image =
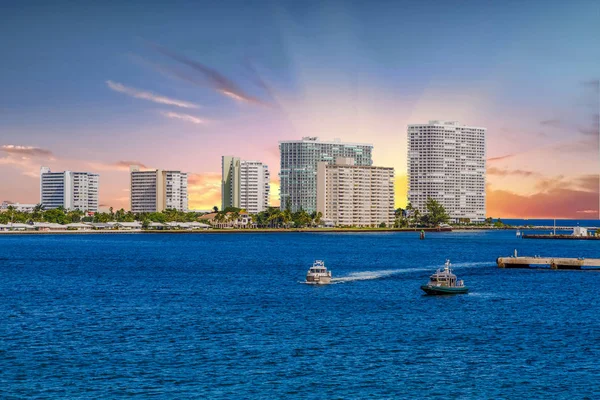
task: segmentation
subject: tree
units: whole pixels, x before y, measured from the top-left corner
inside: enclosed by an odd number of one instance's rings
[[[14,206],[10,205],[7,208],[7,214],[11,223],[15,222],[14,221],[15,213],[16,213],[16,209]]]
[[[148,229],[150,227],[151,221],[148,219],[144,219],[142,223],[142,228],[144,229]]]
[[[59,207],[57,208],[44,211],[44,215],[43,217],[45,221],[52,223],[55,223],[64,224],[72,221],[68,221],[67,216],[63,207]]]
[[[280,217],[281,221],[286,228],[288,228],[290,223],[292,220],[292,216],[291,209],[286,207],[286,209],[281,213]]]
[[[438,226],[443,223],[447,223],[450,218],[445,209],[439,202],[432,198],[428,198],[426,205],[427,213],[423,218],[423,221],[427,224],[434,227]]]
[[[38,221],[43,220],[43,214],[44,208],[43,204],[39,203],[34,207],[32,214],[32,219],[37,222]]]
[[[76,210],[72,210],[67,213],[67,220],[74,223],[80,222],[82,217],[83,217],[85,213],[78,209],[74,209]]]
[[[421,215],[419,210],[413,207],[411,203],[408,203],[408,204],[406,208],[406,212],[408,216],[408,226],[412,225],[417,226],[421,221]]]
[[[213,212],[217,213],[219,210],[220,209],[216,206],[213,207]]]
[[[322,212],[318,211],[320,212],[316,212],[315,216],[313,218],[314,223],[317,227],[318,226],[322,223],[321,222],[323,216]]]
[[[386,224],[385,222],[381,222],[379,225],[379,228],[386,228]]]

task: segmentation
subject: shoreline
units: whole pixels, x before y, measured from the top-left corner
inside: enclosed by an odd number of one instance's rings
[[[544,230],[548,228],[544,227],[535,227],[531,228],[515,227],[505,227],[501,228],[489,227],[458,227],[451,230],[446,229],[439,230],[436,228],[303,228],[275,229],[269,228],[247,229],[210,229],[204,230],[200,229],[196,230],[70,230],[20,231],[0,231],[0,236],[5,235],[50,235],[93,234],[234,234],[238,233],[245,234],[257,233],[266,234],[275,234],[280,233],[284,234],[297,233],[383,233],[406,232],[418,232],[423,231],[427,233],[460,232],[493,231],[516,230]],[[593,230],[598,228],[588,228]]]
[[[58,235],[71,234],[231,234],[240,233],[244,234],[259,233],[269,234],[282,233],[370,233],[393,232],[419,232],[422,230],[426,232],[453,232],[449,230],[439,230],[436,228],[374,228],[367,229],[353,228],[310,228],[270,229],[228,229],[186,230],[58,230],[36,231],[0,231],[0,236],[4,234],[9,235],[34,235],[38,234],[45,235],[60,234]]]

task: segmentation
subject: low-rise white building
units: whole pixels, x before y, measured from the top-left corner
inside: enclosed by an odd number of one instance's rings
[[[16,211],[23,212],[33,212],[36,206],[36,204],[30,204],[16,203],[9,201],[3,201],[1,205],[0,206],[0,212],[8,211],[8,207],[12,206]]]
[[[353,158],[346,158],[338,157],[335,164],[329,164],[325,162],[319,162],[317,168],[317,211],[322,212],[322,218],[333,221],[336,226],[349,226],[368,227],[377,226],[383,223],[387,226],[392,226],[395,220],[394,211],[394,169],[389,167],[365,166],[355,165]]]

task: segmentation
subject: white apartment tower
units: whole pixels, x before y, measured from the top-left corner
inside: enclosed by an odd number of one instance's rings
[[[337,226],[352,226],[365,227],[378,226],[383,222],[389,227],[393,225],[395,219],[394,210],[394,168],[370,166],[358,166],[354,164],[354,159],[338,157],[334,165],[319,161],[317,169],[317,211],[322,213],[323,218],[331,220]]]
[[[167,171],[159,170],[141,171],[138,166],[132,165],[130,168],[131,181],[130,188],[131,210],[133,213],[152,212],[160,212],[166,209],[173,209],[186,212],[188,211],[188,181],[187,174],[180,171]]]
[[[300,140],[279,141],[280,157],[280,208],[285,209],[289,205],[294,213],[301,209],[309,213],[316,211],[317,207],[316,193],[317,189],[317,164],[322,161],[332,165],[338,157],[352,158],[356,166],[371,166],[373,145],[367,144],[342,142],[338,139],[331,141],[321,141],[316,137],[304,137]]]
[[[453,221],[467,218],[474,222],[484,221],[486,217],[485,189],[486,175],[486,128],[461,125],[454,121],[441,121],[435,120],[425,124],[408,125],[408,172],[409,182],[408,201],[422,213],[426,212],[426,203],[429,198],[433,198],[444,206]]]
[[[249,213],[254,214],[264,211],[269,207],[270,193],[270,175],[268,166],[258,161],[250,161],[242,160],[238,157],[228,156],[222,156],[222,209],[229,207],[233,207],[243,209]]]
[[[40,203],[47,209],[54,209],[62,206],[67,210],[75,210],[97,212],[98,208],[99,175],[94,173],[65,171],[61,172],[51,172],[48,167],[41,167],[40,172]]]

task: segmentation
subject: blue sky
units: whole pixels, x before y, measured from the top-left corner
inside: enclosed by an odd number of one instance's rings
[[[137,161],[154,168],[181,168],[201,177],[206,186],[197,186],[197,206],[208,206],[216,197],[214,179],[219,170],[219,155],[234,154],[268,162],[275,178],[278,172],[277,141],[308,135],[375,143],[375,163],[396,167],[397,177],[406,174],[405,125],[429,119],[450,119],[488,127],[488,155],[526,154],[494,167],[501,171],[531,171],[547,179],[598,174],[598,151],[565,171],[547,167],[542,149],[581,142],[595,144],[584,134],[597,114],[596,83],[600,74],[600,3],[596,1],[505,1],[499,2],[463,1],[435,2],[369,1],[137,2],[58,2],[3,2],[0,18],[0,132],[1,144],[47,149],[53,153],[52,159],[16,160],[15,153],[5,152],[0,171],[7,181],[0,193],[4,199],[35,202],[37,184],[33,167],[43,163],[62,169],[98,168],[107,179],[101,190],[101,202],[125,206],[127,175],[123,168],[110,168],[120,161]],[[490,177],[491,188],[530,197],[536,194],[532,175],[500,173]],[[139,98],[142,92],[198,106],[191,109]],[[106,81],[124,87],[123,91],[113,90]],[[570,187],[575,192],[594,188]],[[582,157],[573,151],[572,160]]]

